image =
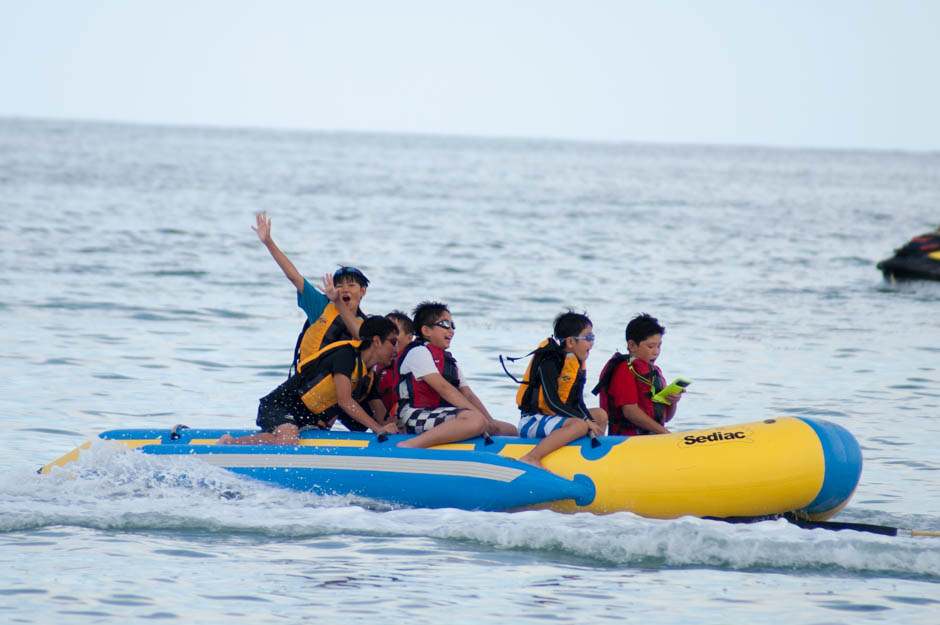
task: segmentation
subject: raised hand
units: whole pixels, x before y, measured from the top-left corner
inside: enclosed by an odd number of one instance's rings
[[[321,289],[328,299],[335,304],[338,297],[338,293],[334,285],[332,274],[327,273],[322,276],[322,285]]]
[[[257,214],[256,217],[257,227],[252,225],[252,228],[257,234],[262,243],[268,244],[271,239],[271,220],[267,215],[266,211]]]

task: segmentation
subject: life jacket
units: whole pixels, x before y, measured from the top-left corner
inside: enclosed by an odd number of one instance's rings
[[[658,424],[665,425],[665,409],[663,404],[652,401],[652,396],[664,388],[665,383],[660,373],[654,365],[649,365],[649,370],[646,375],[639,373],[630,356],[618,352],[613,355],[605,365],[600,375],[598,383],[591,392],[596,395],[603,393],[609,425],[610,434],[621,435],[650,434],[650,431],[637,427],[626,419],[621,411],[622,405],[617,405],[609,389],[613,376],[622,363],[626,364],[632,374],[641,386],[646,386],[647,390],[641,393],[643,397],[648,398],[653,412],[651,416]]]
[[[333,302],[329,302],[319,317],[311,324],[308,318],[305,322],[296,342],[291,369],[288,378],[299,371],[299,363],[305,360],[331,343],[353,339]],[[357,310],[357,320],[360,325],[366,317],[361,310]]]
[[[325,371],[320,372],[316,370],[319,364],[325,356],[348,346],[357,350],[355,367],[350,377],[353,399],[360,403],[367,398],[374,382],[374,372],[366,367],[358,351],[362,341],[337,341],[325,347],[298,364],[298,375],[284,384],[293,384],[297,386],[297,391],[308,410],[315,414],[320,414],[337,404],[338,400],[332,374]],[[300,375],[309,370],[315,373],[311,376]]]
[[[389,415],[395,417],[398,401],[399,403],[398,388],[399,378],[397,366],[397,361],[390,364],[377,372],[377,390],[383,403]]]
[[[451,405],[438,394],[430,385],[423,381],[415,379],[412,373],[403,376],[401,372],[401,366],[410,350],[422,346],[426,347],[431,353],[434,362],[439,372],[448,383],[459,390],[459,375],[456,361],[450,352],[434,346],[423,340],[416,340],[403,350],[395,364],[397,378],[399,379],[398,390],[400,397],[400,403],[408,403],[416,408],[434,408]]]
[[[545,398],[544,391],[539,380],[533,378],[542,362],[549,358],[557,361],[559,372],[557,383],[558,400],[578,413],[581,402],[586,375],[582,364],[573,353],[566,353],[554,339],[547,338],[533,351],[524,376],[517,391],[516,402],[522,412],[526,414],[537,414],[552,415],[556,414],[549,406]]]

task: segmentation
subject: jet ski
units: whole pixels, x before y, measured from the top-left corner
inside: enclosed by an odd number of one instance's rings
[[[895,250],[894,256],[879,262],[876,267],[882,271],[886,279],[917,279],[940,280],[940,227],[936,230],[913,238],[905,245]]]

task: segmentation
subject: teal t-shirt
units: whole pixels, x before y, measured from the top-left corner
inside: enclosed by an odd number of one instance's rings
[[[305,312],[310,323],[314,323],[322,314],[324,310],[329,303],[329,299],[322,293],[312,286],[305,278],[303,285],[303,292],[298,291],[297,298],[297,304]]]

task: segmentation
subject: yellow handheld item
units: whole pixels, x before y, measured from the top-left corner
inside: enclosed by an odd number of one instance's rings
[[[687,386],[691,384],[691,381],[683,378],[678,378],[652,397],[652,401],[669,405],[672,403],[665,398],[669,395],[679,394],[683,392]]]

